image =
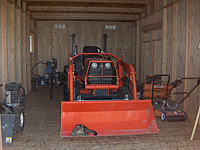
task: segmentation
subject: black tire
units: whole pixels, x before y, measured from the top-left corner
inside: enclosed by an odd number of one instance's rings
[[[70,100],[68,98],[69,93],[68,86],[68,74],[67,70],[69,67],[69,65],[65,65],[67,66],[64,66],[64,77],[63,88],[63,92],[64,100],[66,101]]]
[[[184,118],[185,121],[187,118],[187,113],[184,111],[182,111]]]
[[[160,117],[162,121],[165,121],[166,119],[166,113],[164,112],[163,111]]]
[[[53,82],[53,74],[54,73],[50,74],[50,99],[53,99],[53,85],[54,87]]]
[[[20,96],[20,100],[19,98],[20,103],[20,107],[23,107],[24,110],[26,106],[26,102],[25,89],[23,88],[21,88],[19,92]]]
[[[36,91],[37,89],[37,85],[36,87],[37,81],[37,77],[33,77],[31,80],[31,91]]]
[[[13,130],[16,132],[22,132],[24,130],[24,126],[25,118],[23,109],[16,109],[14,112],[14,114],[16,114],[15,122]]]

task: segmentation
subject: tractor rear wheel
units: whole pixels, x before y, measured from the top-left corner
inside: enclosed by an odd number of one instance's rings
[[[68,94],[69,96],[68,83],[68,72],[67,71],[69,67],[69,65],[65,65],[67,66],[64,66],[64,79],[63,88],[64,100],[69,101]]]

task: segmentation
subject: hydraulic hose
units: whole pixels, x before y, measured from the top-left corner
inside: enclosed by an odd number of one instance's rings
[[[42,60],[38,62],[32,67],[31,72],[34,76],[41,77],[40,75],[34,73],[33,71],[36,66],[45,61],[43,60]]]

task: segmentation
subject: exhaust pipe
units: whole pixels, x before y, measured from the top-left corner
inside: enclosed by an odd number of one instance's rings
[[[75,44],[75,33],[73,33],[72,36],[72,57],[76,55]]]
[[[107,53],[107,34],[104,34],[103,39],[104,37],[104,52]]]

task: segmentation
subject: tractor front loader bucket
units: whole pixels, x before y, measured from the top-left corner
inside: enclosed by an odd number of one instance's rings
[[[85,125],[89,129],[95,130],[97,132],[97,136],[108,136],[123,135],[146,134],[159,133],[155,119],[151,102],[151,100],[127,100],[129,101],[122,100],[119,101],[98,101],[70,102],[62,101],[61,106],[61,137],[67,137],[71,136],[72,131],[76,125],[81,124]]]

